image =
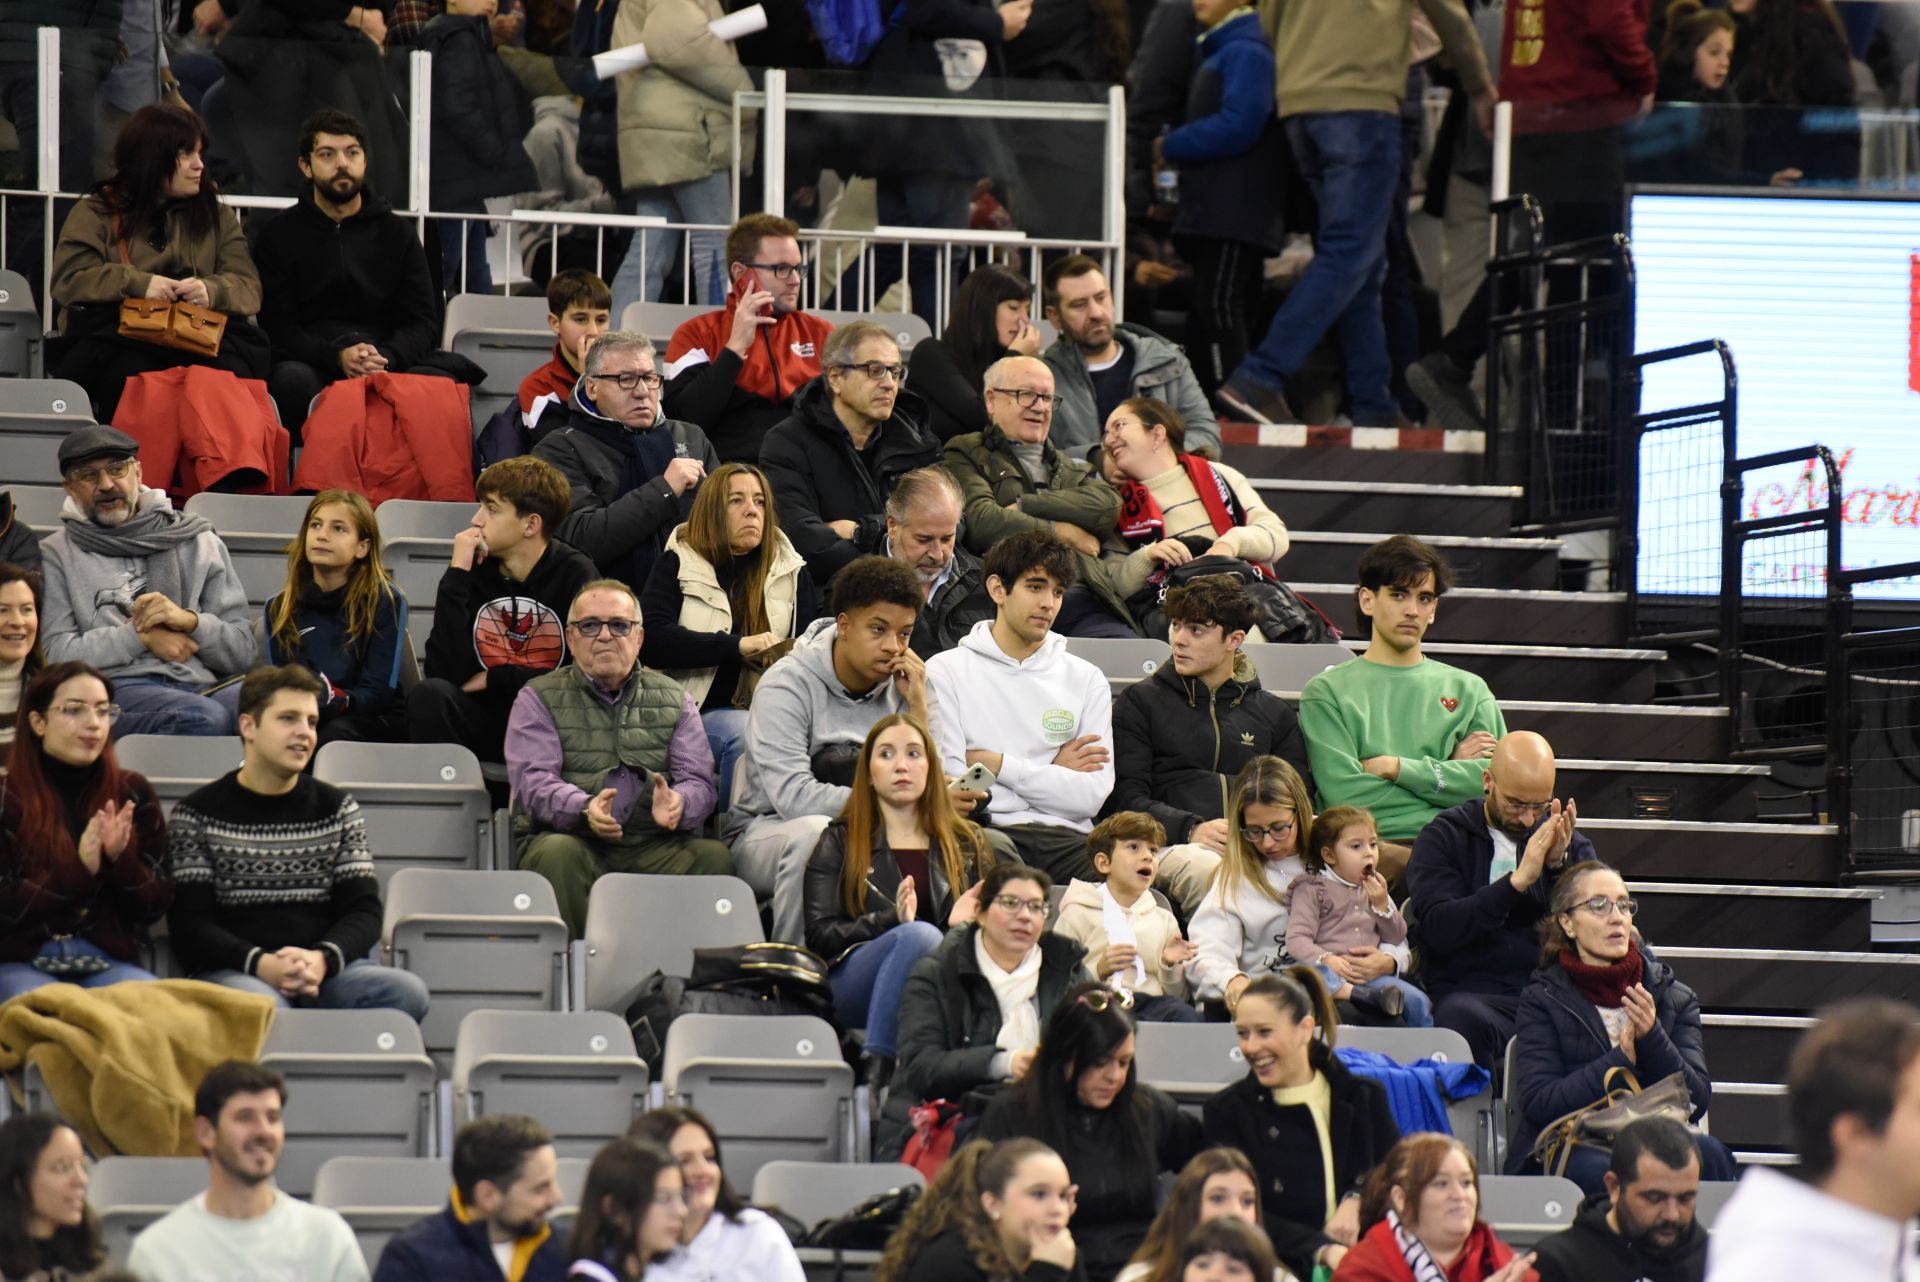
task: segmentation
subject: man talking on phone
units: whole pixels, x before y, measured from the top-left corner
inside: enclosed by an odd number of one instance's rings
[[[664,395],[667,417],[700,424],[723,462],[758,462],[761,442],[769,428],[786,417],[797,389],[822,373],[821,353],[833,325],[799,309],[807,268],[794,222],[771,214],[757,213],[745,216],[731,227],[725,245],[731,284],[724,307],[684,322],[674,331],[667,350]]]

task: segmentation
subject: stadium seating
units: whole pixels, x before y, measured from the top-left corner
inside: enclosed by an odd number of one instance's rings
[[[1350,651],[1337,644],[1299,645],[1252,643],[1243,647],[1254,667],[1263,689],[1294,699],[1307,681],[1325,669],[1347,661],[1352,657]]]
[[[239,736],[130,735],[116,740],[113,749],[122,768],[140,773],[152,786],[164,810],[170,812],[174,802],[242,765],[245,750]]]
[[[134,1239],[141,1231],[205,1189],[208,1181],[207,1160],[195,1157],[153,1157],[110,1155],[102,1157],[92,1168],[87,1194],[89,1202],[100,1218],[104,1245],[113,1264],[125,1266]]]
[[[486,371],[485,383],[468,389],[475,432],[501,409],[517,401],[519,382],[550,359],[555,337],[546,324],[546,302],[541,297],[514,297],[461,293],[449,300],[444,321],[442,346],[475,362]]]
[[[904,358],[910,359],[911,350],[918,342],[932,337],[932,330],[926,320],[915,313],[867,312],[832,309],[809,309],[811,314],[829,322],[836,328],[854,321],[866,321],[882,325],[892,334]]]
[[[758,1207],[775,1209],[810,1229],[855,1209],[868,1199],[908,1187],[925,1188],[926,1179],[916,1168],[896,1163],[830,1163],[777,1160],[761,1165],[752,1182],[751,1201]],[[848,1250],[803,1246],[796,1249],[808,1277],[823,1282],[856,1282],[869,1276],[881,1257],[878,1250]]]
[[[1424,1059],[1456,1064],[1471,1064],[1472,1052],[1462,1035],[1447,1028],[1378,1027],[1343,1025],[1337,1031],[1336,1046],[1380,1053],[1400,1064],[1411,1064]],[[1483,1169],[1494,1169],[1491,1139],[1493,1099],[1490,1085],[1476,1096],[1448,1102],[1447,1113],[1454,1135],[1474,1150]]]
[[[305,498],[292,496],[246,495],[205,491],[188,498],[184,510],[208,519],[220,534],[247,595],[248,604],[257,611],[286,585],[288,574],[288,548],[293,539],[305,537],[300,528],[309,501]]]
[[[47,379],[0,379],[0,485],[58,483],[61,473],[56,454],[61,440],[75,427],[93,422],[91,404],[85,391],[72,381]]]
[[[1183,1024],[1143,1021],[1136,1026],[1136,1072],[1139,1079],[1163,1090],[1183,1106],[1196,1113],[1202,1104],[1221,1088],[1245,1077],[1247,1070],[1233,1025],[1222,1023]]]
[[[1480,1218],[1493,1226],[1500,1237],[1517,1250],[1525,1250],[1541,1238],[1571,1225],[1584,1196],[1578,1185],[1563,1177],[1490,1175],[1483,1172],[1480,1176]]]
[[[0,378],[33,378],[38,376],[42,355],[42,321],[34,303],[28,281],[18,273],[10,270],[0,270]]]
[[[579,949],[583,962],[575,981],[576,1005],[586,1009],[625,1013],[644,980],[655,971],[683,977],[690,974],[694,949],[761,942],[765,940],[753,890],[735,877],[650,875],[613,873],[596,880],[590,896],[584,941]]]
[[[590,1157],[610,1138],[624,1133],[630,1122],[649,1107],[649,1075],[623,1019],[606,1012],[550,1012],[478,1010],[467,1015],[459,1027],[452,1074],[456,1119],[461,1122],[495,1112],[535,1115],[553,1132],[557,1151],[564,1156]]]
[[[64,488],[58,485],[30,484],[17,484],[6,487],[13,501],[15,519],[23,522],[43,537],[59,527],[60,512],[67,498]]]
[[[469,749],[457,744],[410,745],[335,741],[322,746],[314,761],[314,777],[352,792],[365,818],[368,842],[383,884],[400,867],[489,868],[493,857],[493,811],[477,759]]]
[[[664,367],[667,347],[673,333],[682,323],[715,309],[698,304],[685,304],[662,302],[633,302],[626,307],[619,318],[619,326],[623,331],[639,333],[648,338],[657,350],[657,365]]]
[[[390,575],[408,600],[411,636],[416,646],[424,647],[430,637],[440,579],[449,565],[454,535],[470,525],[476,509],[474,504],[412,500],[387,500],[376,508],[376,519],[381,531],[383,561]]]
[[[867,1139],[854,1124],[854,1072],[842,1057],[837,1034],[825,1020],[813,1016],[683,1014],[669,1026],[662,1077],[667,1102],[699,1109],[715,1123],[727,1176],[738,1187],[749,1187],[761,1165],[780,1158],[816,1161],[859,1160],[865,1153]]]
[[[1116,697],[1127,687],[1150,676],[1171,657],[1171,649],[1164,640],[1152,638],[1097,638],[1067,637],[1066,643],[1067,652],[1093,663],[1107,677],[1112,694]]]
[[[392,1238],[419,1220],[445,1209],[453,1182],[447,1159],[419,1157],[341,1157],[328,1158],[315,1175],[313,1203],[338,1211],[354,1231],[369,1269],[377,1269],[381,1253]]]

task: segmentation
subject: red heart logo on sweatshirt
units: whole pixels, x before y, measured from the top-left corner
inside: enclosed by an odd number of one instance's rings
[[[1447,712],[1452,713],[1456,711],[1459,705],[1459,699],[1451,697],[1441,697],[1440,702]]]

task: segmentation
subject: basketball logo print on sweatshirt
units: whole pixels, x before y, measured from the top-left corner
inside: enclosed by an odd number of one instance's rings
[[[557,613],[536,599],[508,595],[487,602],[476,613],[473,636],[476,655],[483,667],[516,666],[545,670],[556,668],[564,654],[564,624]]]

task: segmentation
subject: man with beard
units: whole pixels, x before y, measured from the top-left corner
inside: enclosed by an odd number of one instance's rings
[[[901,476],[887,502],[883,554],[913,570],[926,600],[915,625],[910,647],[923,661],[954,646],[978,622],[994,617],[995,607],[985,588],[985,573],[981,561],[958,543],[962,497],[959,485],[944,467],[923,467]]]
[[[252,1063],[229,1059],[209,1069],[195,1093],[194,1135],[209,1160],[207,1192],[184,1203],[135,1237],[126,1269],[146,1282],[249,1282],[264,1278],[297,1278],[307,1282],[368,1282],[368,1271],[356,1237],[339,1213],[282,1194],[272,1181],[284,1144],[285,1083],[279,1073]]]
[[[438,346],[441,322],[426,257],[414,230],[381,195],[367,187],[367,131],[355,117],[333,108],[313,114],[302,127],[298,167],[311,184],[295,205],[272,218],[262,230],[253,254],[262,280],[263,300],[259,320],[274,346],[268,387],[296,446],[312,400],[327,384],[345,377],[408,371]]]
[[[136,440],[107,425],[86,425],[64,436],[56,453],[67,497],[61,512],[61,528],[42,542],[45,599],[41,627],[47,662],[84,661],[110,678],[121,713],[114,734],[231,735],[234,719],[228,707],[205,692],[219,680],[246,672],[258,653],[245,594],[222,539],[205,518],[175,510],[164,491],[144,487]]]
[[[1670,1118],[1648,1117],[1627,1125],[1614,1143],[1604,1191],[1585,1201],[1572,1227],[1542,1239],[1535,1247],[1535,1266],[1541,1282],[1701,1282],[1707,1264],[1708,1233],[1694,1218],[1700,1180],[1700,1157],[1688,1128]]]
[[[1106,278],[1094,258],[1076,253],[1052,265],[1044,278],[1045,315],[1061,334],[1043,355],[1057,382],[1050,442],[1060,451],[1079,459],[1100,439],[1104,424],[1115,408],[1132,397],[1152,397],[1173,406],[1184,424],[1186,449],[1219,458],[1222,442],[1213,411],[1189,362],[1178,346],[1144,326],[1116,320],[1116,308]]]
[[[555,1237],[546,1218],[563,1202],[552,1134],[532,1117],[502,1114],[483,1117],[464,1125],[455,1136],[452,1156],[453,1194],[442,1212],[417,1222],[389,1242],[379,1259],[376,1282],[559,1282],[567,1274],[568,1260],[565,1244]]]
[[[1553,795],[1557,768],[1550,744],[1537,733],[1518,730],[1499,740],[1481,777],[1485,796],[1440,812],[1415,839],[1405,876],[1413,910],[1409,915],[1411,939],[1422,955],[1422,978],[1434,1001],[1435,1023],[1463,1034],[1480,1065],[1494,1071],[1514,1030],[1521,995],[1539,962],[1539,922],[1547,915],[1551,884],[1569,863],[1596,857],[1592,843],[1576,829],[1577,811],[1571,799],[1564,805]],[[1312,744],[1312,727],[1301,719]]]
[[[190,977],[272,997],[281,1005],[335,1009],[398,1008],[419,1021],[428,1007],[428,989],[418,976],[368,960],[382,930],[382,906],[362,813],[352,795],[305,772],[317,745],[319,682],[304,666],[258,667],[240,685],[238,725],[244,751],[242,766],[180,800],[168,821],[168,844],[177,888],[168,921],[177,954]]]

